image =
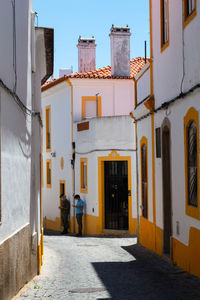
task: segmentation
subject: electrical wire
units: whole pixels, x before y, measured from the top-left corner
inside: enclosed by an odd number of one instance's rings
[[[16,103],[20,108],[25,115],[34,116],[32,117],[36,116],[38,119],[41,127],[43,127],[42,121],[41,117],[40,112],[36,112],[31,110],[27,107],[24,104],[20,99],[18,95],[17,95],[15,91],[13,91],[9,88],[7,86],[3,81],[4,80],[0,79],[0,87],[2,87],[8,94],[12,96],[12,97]]]
[[[144,119],[148,117],[154,113],[156,113],[161,110],[166,109],[172,104],[178,100],[182,99],[188,95],[190,93],[191,93],[197,89],[200,88],[200,83],[198,83],[186,92],[185,93],[181,92],[179,95],[172,99],[163,103],[162,104],[162,105],[155,109],[143,116],[135,120],[134,123],[135,123]]]
[[[122,151],[126,151],[135,152],[138,150],[134,149],[95,149],[85,152],[74,152],[79,155],[88,154],[95,152],[106,151],[119,151],[117,152]]]

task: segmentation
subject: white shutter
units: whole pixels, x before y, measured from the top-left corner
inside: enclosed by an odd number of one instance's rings
[[[96,105],[96,101],[94,100],[86,100],[85,105],[85,118],[89,118],[96,117],[96,110],[97,112]]]

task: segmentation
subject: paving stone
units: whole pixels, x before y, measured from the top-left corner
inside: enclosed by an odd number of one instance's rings
[[[132,300],[145,299],[151,300],[159,299],[166,300],[170,299],[183,300],[200,299],[200,279],[190,275],[172,264],[169,263],[150,251],[136,244],[136,239],[132,237],[119,238],[105,237],[89,237],[77,238],[71,235],[60,236],[55,234],[48,236],[44,236],[44,250],[43,265],[41,271],[41,275],[35,277],[33,281],[28,285],[28,289],[16,299],[21,300],[69,300],[89,300],[97,299]]]

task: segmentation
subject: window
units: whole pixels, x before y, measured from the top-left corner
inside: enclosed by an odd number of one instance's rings
[[[169,13],[168,4],[168,0],[160,0],[160,4],[161,22],[161,50],[164,50],[169,44]]]
[[[95,117],[97,116],[101,116],[101,97],[99,96],[83,96],[82,99],[82,119]]]
[[[83,158],[81,158],[80,161],[80,189],[81,193],[87,193],[88,191],[87,173],[87,159]]]
[[[186,24],[189,24],[192,19],[196,16],[196,0],[183,0],[183,5],[184,17],[183,15],[184,21],[184,27],[188,25]]]
[[[51,161],[49,158],[46,162],[46,180],[47,188],[51,188],[52,186],[52,166]]]
[[[148,218],[148,181],[147,162],[147,140],[144,136],[141,140],[140,144],[141,150],[141,190],[142,208],[142,216],[146,218]]]
[[[199,156],[198,158],[199,153],[198,148],[199,150],[199,143],[198,138],[199,134],[198,125],[198,112],[194,108],[190,108],[184,119],[184,123],[185,149],[185,176],[186,198],[186,213],[190,216],[195,218],[199,218],[199,212],[198,208],[199,204],[199,187],[198,183],[199,173]]]
[[[49,106],[47,107],[46,108],[46,151],[49,152],[51,151],[51,107]]]

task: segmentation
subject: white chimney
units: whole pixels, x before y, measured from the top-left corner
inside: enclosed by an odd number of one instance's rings
[[[96,69],[96,48],[95,39],[94,37],[90,38],[84,38],[80,36],[79,36],[77,48],[78,48],[78,72],[80,73],[92,71]]]
[[[112,76],[122,76],[127,77],[125,76],[130,76],[130,35],[131,37],[130,29],[128,26],[124,27],[115,27],[113,24],[110,31],[111,49],[111,72]]]

